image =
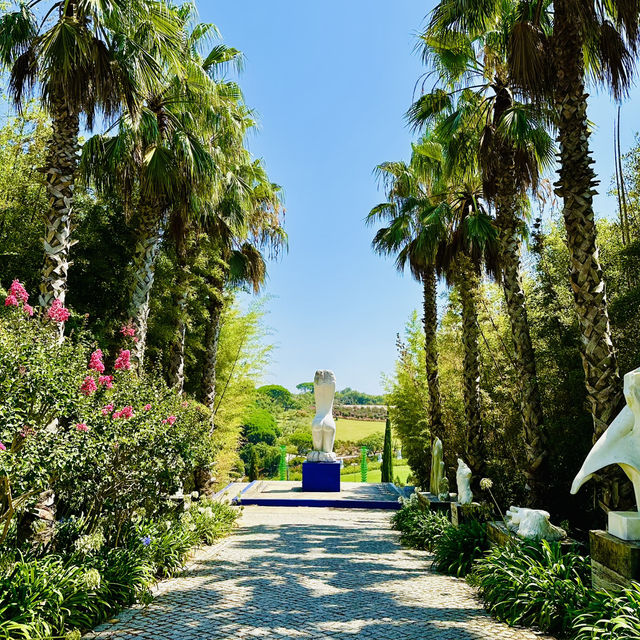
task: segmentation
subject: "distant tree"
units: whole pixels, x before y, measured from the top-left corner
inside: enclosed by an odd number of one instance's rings
[[[280,433],[277,424],[274,418],[267,410],[260,408],[254,408],[247,416],[244,423],[244,431],[246,439],[253,444],[263,442],[270,445],[274,445]]]
[[[301,393],[313,393],[314,391],[314,383],[312,382],[303,382],[296,385],[296,389]]]
[[[381,469],[381,482],[393,482],[393,461],[392,448],[391,427],[391,423],[388,417],[386,421],[384,440],[383,457]]]
[[[384,435],[381,433],[374,433],[363,438],[359,440],[356,444],[360,447],[365,447],[371,452],[377,452],[382,450],[384,442]]]
[[[297,448],[298,453],[302,454],[312,450],[313,446],[311,433],[304,431],[297,431],[288,436],[288,442]]]
[[[287,409],[295,408],[297,405],[290,391],[284,387],[279,385],[266,385],[257,389],[258,393],[265,395],[271,399],[276,404],[286,410]]]

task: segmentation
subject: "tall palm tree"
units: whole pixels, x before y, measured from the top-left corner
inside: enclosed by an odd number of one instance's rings
[[[432,191],[440,176],[441,150],[439,143],[427,134],[414,148],[409,165],[403,162],[388,162],[377,166],[376,171],[385,185],[387,201],[374,207],[367,217],[367,224],[373,224],[381,220],[389,224],[378,230],[372,242],[374,249],[381,254],[396,254],[396,266],[402,272],[408,264],[413,277],[423,284],[423,322],[425,338],[425,364],[429,397],[430,427],[432,436],[445,440],[438,369],[437,342],[437,281],[435,260],[437,247],[443,231],[441,215],[442,211]]]
[[[0,19],[0,60],[10,75],[10,90],[16,104],[21,105],[26,95],[37,86],[42,103],[52,118],[52,132],[43,169],[49,196],[49,208],[45,215],[45,262],[42,275],[40,305],[47,306],[54,298],[64,302],[73,226],[73,197],[79,146],[80,115],[84,116],[91,129],[98,110],[108,119],[117,114],[124,104],[133,115],[138,113],[138,95],[141,89],[158,79],[160,71],[155,59],[145,47],[130,38],[136,29],[144,29],[146,41],[169,54],[179,46],[180,37],[171,12],[162,4],[149,0],[113,0],[109,2],[90,0],[34,0],[29,3],[21,3],[15,11],[6,12]]]
[[[483,177],[483,193],[496,207],[495,223],[498,229],[498,275],[504,294],[515,351],[515,361],[520,387],[520,399],[527,465],[526,474],[533,502],[541,502],[545,479],[544,461],[547,453],[541,397],[538,384],[536,361],[531,339],[524,291],[522,287],[520,257],[524,223],[522,217],[527,190],[536,188],[540,169],[549,165],[552,159],[552,143],[545,127],[547,118],[543,108],[524,104],[515,99],[507,66],[508,26],[515,19],[516,3],[501,3],[501,12],[492,22],[486,21],[479,32],[462,33],[435,19],[421,36],[423,57],[433,68],[439,89],[418,99],[410,111],[410,117],[416,127],[423,125],[445,112],[453,129],[471,124],[479,129],[477,164]],[[455,101],[455,94],[469,95],[472,91],[478,99],[471,102],[473,108],[469,110],[469,100]]]
[[[130,302],[130,316],[136,328],[136,341],[133,355],[139,369],[143,367],[146,344],[150,294],[154,280],[155,261],[168,227],[180,241],[190,222],[206,215],[209,202],[215,199],[222,173],[218,157],[220,150],[211,146],[211,138],[221,125],[229,103],[237,104],[239,92],[235,84],[215,82],[211,68],[225,63],[239,55],[236,50],[217,45],[205,59],[195,52],[194,33],[203,38],[209,25],[196,25],[192,32],[188,31],[190,13],[179,13],[185,36],[180,65],[176,67],[165,62],[166,76],[161,83],[149,88],[139,119],[135,121],[128,112],[120,119],[117,134],[110,136],[95,136],[86,143],[83,155],[83,169],[100,190],[118,192],[129,210],[134,208],[137,228],[137,238],[133,261],[134,285]]]

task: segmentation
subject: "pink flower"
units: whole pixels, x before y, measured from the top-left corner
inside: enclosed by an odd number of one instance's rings
[[[21,301],[26,304],[29,298],[29,295],[23,285],[15,278],[8,292]]]
[[[107,389],[111,389],[113,386],[113,376],[109,375],[105,376],[99,376],[98,381],[100,385],[104,385]]]
[[[5,299],[4,305],[7,306],[14,306],[18,307],[19,303],[17,297],[13,294],[9,293]]]
[[[113,367],[117,370],[121,369],[122,370],[129,370],[131,366],[130,359],[130,350],[121,350],[118,357]]]
[[[143,408],[146,412],[147,411],[151,410],[151,404],[147,404],[146,405],[145,404]]]
[[[105,367],[102,361],[103,353],[101,349],[97,349],[91,354],[88,368],[96,371],[99,373],[104,373]]]
[[[27,426],[28,425],[23,425],[23,429],[21,430],[20,434],[23,438],[27,438],[35,433],[34,429]]]
[[[5,451],[6,450],[6,446],[1,442],[0,443],[0,449],[1,451]]]
[[[47,316],[52,320],[58,323],[62,323],[69,319],[70,314],[69,310],[64,307],[62,303],[59,299],[54,299],[50,307],[47,312]]]
[[[121,327],[120,332],[126,337],[134,337],[136,332],[136,329],[134,325],[130,322],[128,324]]]
[[[114,408],[114,404],[106,404],[101,410],[102,415],[104,416],[108,415],[112,412]]]
[[[30,316],[33,316],[34,312],[34,310],[32,306],[26,303],[24,303],[23,306],[24,311]]]
[[[129,405],[124,407],[119,411],[118,411],[113,414],[113,418],[116,419],[122,418],[127,419],[131,418],[134,414],[132,406]]]
[[[173,415],[169,415],[167,419],[163,419],[162,422],[163,424],[167,424],[172,425],[174,424],[176,420],[176,416]]]
[[[97,386],[95,381],[92,376],[86,376],[80,389],[80,390],[84,395],[89,396],[97,390]]]
[[[83,432],[87,432],[89,429],[89,428],[86,423],[82,422],[76,424],[76,429],[79,431]]]

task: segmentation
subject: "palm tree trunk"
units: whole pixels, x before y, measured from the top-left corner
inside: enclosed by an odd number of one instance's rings
[[[49,199],[49,207],[45,215],[45,228],[44,247],[45,257],[40,288],[39,304],[44,307],[49,306],[54,299],[58,299],[64,304],[66,291],[70,249],[73,244],[71,239],[72,227],[74,179],[78,163],[79,114],[72,112],[62,97],[53,101],[50,111],[52,118],[52,133],[48,146],[44,171]]]
[[[501,272],[501,278],[514,346],[516,371],[520,390],[520,399],[527,467],[525,471],[533,505],[542,503],[545,480],[544,462],[548,453],[540,391],[538,385],[536,361],[531,339],[525,297],[521,282],[520,253],[521,247],[516,195],[509,167],[509,156],[503,156],[506,165],[499,170],[498,175],[496,206],[497,211],[496,220],[499,231],[499,257]]]
[[[171,347],[168,377],[169,385],[180,393],[182,393],[184,386],[185,347],[186,333],[186,324],[184,316],[187,299],[186,293],[182,293],[177,303],[178,311],[178,316],[176,324],[174,340]]]
[[[554,3],[554,52],[556,75],[555,97],[560,155],[559,179],[556,184],[556,192],[564,201],[563,215],[565,222],[570,260],[570,277],[582,338],[582,357],[588,401],[594,424],[594,440],[604,432],[619,409],[622,399],[622,391],[615,350],[612,343],[605,288],[598,253],[593,205],[596,181],[589,145],[589,132],[587,122],[587,96],[584,85],[583,35],[576,19],[575,8],[570,0],[559,0]]]
[[[159,251],[163,235],[162,215],[159,211],[159,207],[152,204],[143,204],[140,208],[140,215],[137,241],[134,259],[134,285],[130,305],[130,316],[136,328],[136,342],[132,354],[139,371],[143,369],[148,323],[150,291],[153,287],[155,262]]]
[[[436,335],[437,337],[437,284],[435,268],[431,267],[423,273],[423,297],[424,315],[423,319],[425,338],[425,358],[427,382],[430,404],[430,424],[432,436],[440,438],[443,442],[444,433],[442,411],[442,404],[440,392]]]
[[[210,296],[209,311],[209,322],[206,333],[206,349],[202,387],[202,396],[204,404],[212,411],[215,409],[216,393],[216,371],[221,319],[224,304],[222,296],[222,288],[214,294]]]
[[[462,309],[463,375],[463,392],[465,412],[465,417],[467,424],[467,455],[468,463],[477,479],[485,475],[486,460],[482,419],[480,405],[480,368],[479,345],[479,331],[477,317],[477,300],[479,292],[479,276],[470,259],[465,255],[460,255],[457,259],[456,283],[460,294]]]

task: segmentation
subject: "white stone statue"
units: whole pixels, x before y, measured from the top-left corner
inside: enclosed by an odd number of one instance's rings
[[[444,474],[443,453],[443,446],[441,441],[439,438],[435,438],[432,447],[430,483],[429,492],[436,496],[439,494],[440,488],[440,482]]]
[[[308,462],[334,462],[338,459],[333,451],[336,431],[336,425],[332,413],[336,382],[334,372],[327,370],[319,370],[315,372],[314,383],[314,391],[316,406],[316,413],[312,423],[312,440],[314,450],[307,455]]]
[[[458,466],[456,474],[458,497],[457,499],[460,504],[471,504],[473,500],[473,494],[471,490],[470,485],[472,474],[471,470],[465,462],[460,458],[458,458]]]
[[[566,536],[566,532],[561,528],[550,523],[550,514],[546,511],[513,506],[506,512],[506,522],[508,529],[524,539],[538,541],[542,540],[555,541],[563,540]]]
[[[636,501],[636,509],[640,508],[640,368],[628,373],[624,376],[624,393],[627,404],[617,416],[595,444],[589,453],[573,482],[570,493],[574,494],[599,470],[609,465],[618,464],[629,478],[633,484]]]

